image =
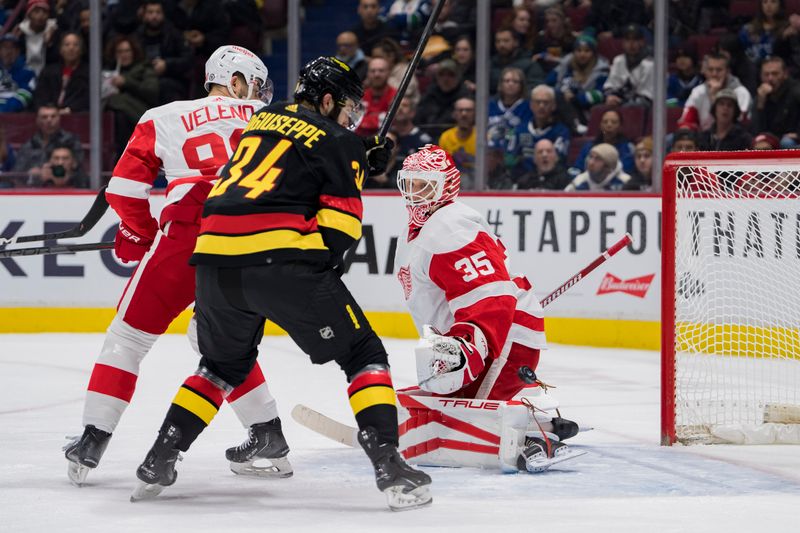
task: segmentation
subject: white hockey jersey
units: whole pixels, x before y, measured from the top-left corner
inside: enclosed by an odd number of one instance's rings
[[[141,235],[150,236],[155,235],[154,220],[150,214],[148,197],[159,170],[163,168],[167,182],[167,205],[177,202],[199,181],[213,181],[230,159],[251,116],[265,105],[260,101],[218,96],[208,96],[197,100],[173,102],[147,111],[140,119],[123,153],[115,167],[106,194],[111,206],[128,226]]]
[[[502,360],[507,357],[514,343],[528,348],[539,349],[546,348],[543,309],[534,295],[531,285],[524,276],[509,275],[504,245],[492,232],[486,220],[475,210],[457,201],[437,210],[426,222],[414,239],[401,242],[398,246],[395,263],[408,307],[419,333],[425,324],[430,324],[446,335],[455,322],[468,322],[478,325],[486,336],[490,357],[501,365],[492,364],[498,374],[502,370]]]

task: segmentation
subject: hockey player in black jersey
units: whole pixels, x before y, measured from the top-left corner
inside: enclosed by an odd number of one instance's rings
[[[197,267],[196,317],[201,358],[198,370],[184,382],[171,404],[156,441],[136,473],[142,484],[133,492],[132,501],[154,495],[176,481],[175,462],[180,451],[184,453],[213,418],[227,393],[244,380],[255,362],[266,318],[283,328],[316,365],[335,360],[347,376],[350,403],[359,428],[358,439],[374,466],[378,488],[386,494],[390,509],[401,510],[431,503],[430,476],[407,465],[399,453],[396,400],[385,349],[337,272],[345,251],[360,238],[362,211],[360,192],[366,177],[384,172],[392,144],[379,138],[361,139],[352,132],[360,120],[363,90],[356,74],[336,58],[322,57],[308,63],[300,73],[294,102],[273,103],[253,115],[235,152],[205,202],[200,231],[192,261]],[[286,446],[279,426],[264,434],[266,442]]]

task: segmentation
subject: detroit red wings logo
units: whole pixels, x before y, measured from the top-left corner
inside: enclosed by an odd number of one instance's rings
[[[411,277],[410,270],[408,266],[404,266],[399,269],[397,276],[403,288],[405,298],[407,301],[410,297],[412,289]]]
[[[622,292],[640,298],[644,298],[650,287],[655,274],[652,274],[640,277],[623,280],[607,272],[600,285],[596,294],[600,295],[618,292]]]

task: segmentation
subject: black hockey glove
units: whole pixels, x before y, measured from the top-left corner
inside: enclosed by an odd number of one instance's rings
[[[373,177],[384,173],[390,160],[392,150],[394,146],[394,142],[388,138],[381,138],[377,135],[369,137],[362,138],[366,151],[369,169],[368,170],[368,176]]]

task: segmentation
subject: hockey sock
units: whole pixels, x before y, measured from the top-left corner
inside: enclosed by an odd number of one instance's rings
[[[182,451],[186,451],[192,443],[209,424],[217,413],[225,396],[225,389],[208,377],[199,372],[186,379],[173,400],[162,427],[172,424],[180,428],[182,436],[176,447]]]
[[[136,385],[141,361],[150,350],[158,335],[146,333],[127,324],[117,316],[109,326],[103,346],[93,369],[87,389],[87,393],[84,405],[83,426],[91,425],[112,434],[132,398]]]
[[[379,442],[389,442],[398,445],[398,430],[396,398],[389,370],[385,365],[370,365],[357,374],[352,380],[348,388],[349,401],[357,422],[359,429],[363,430],[368,427],[372,427],[378,432]]]
[[[244,427],[248,428],[254,424],[267,422],[278,417],[276,402],[269,390],[260,367],[257,362],[243,383],[234,389],[226,399]]]

